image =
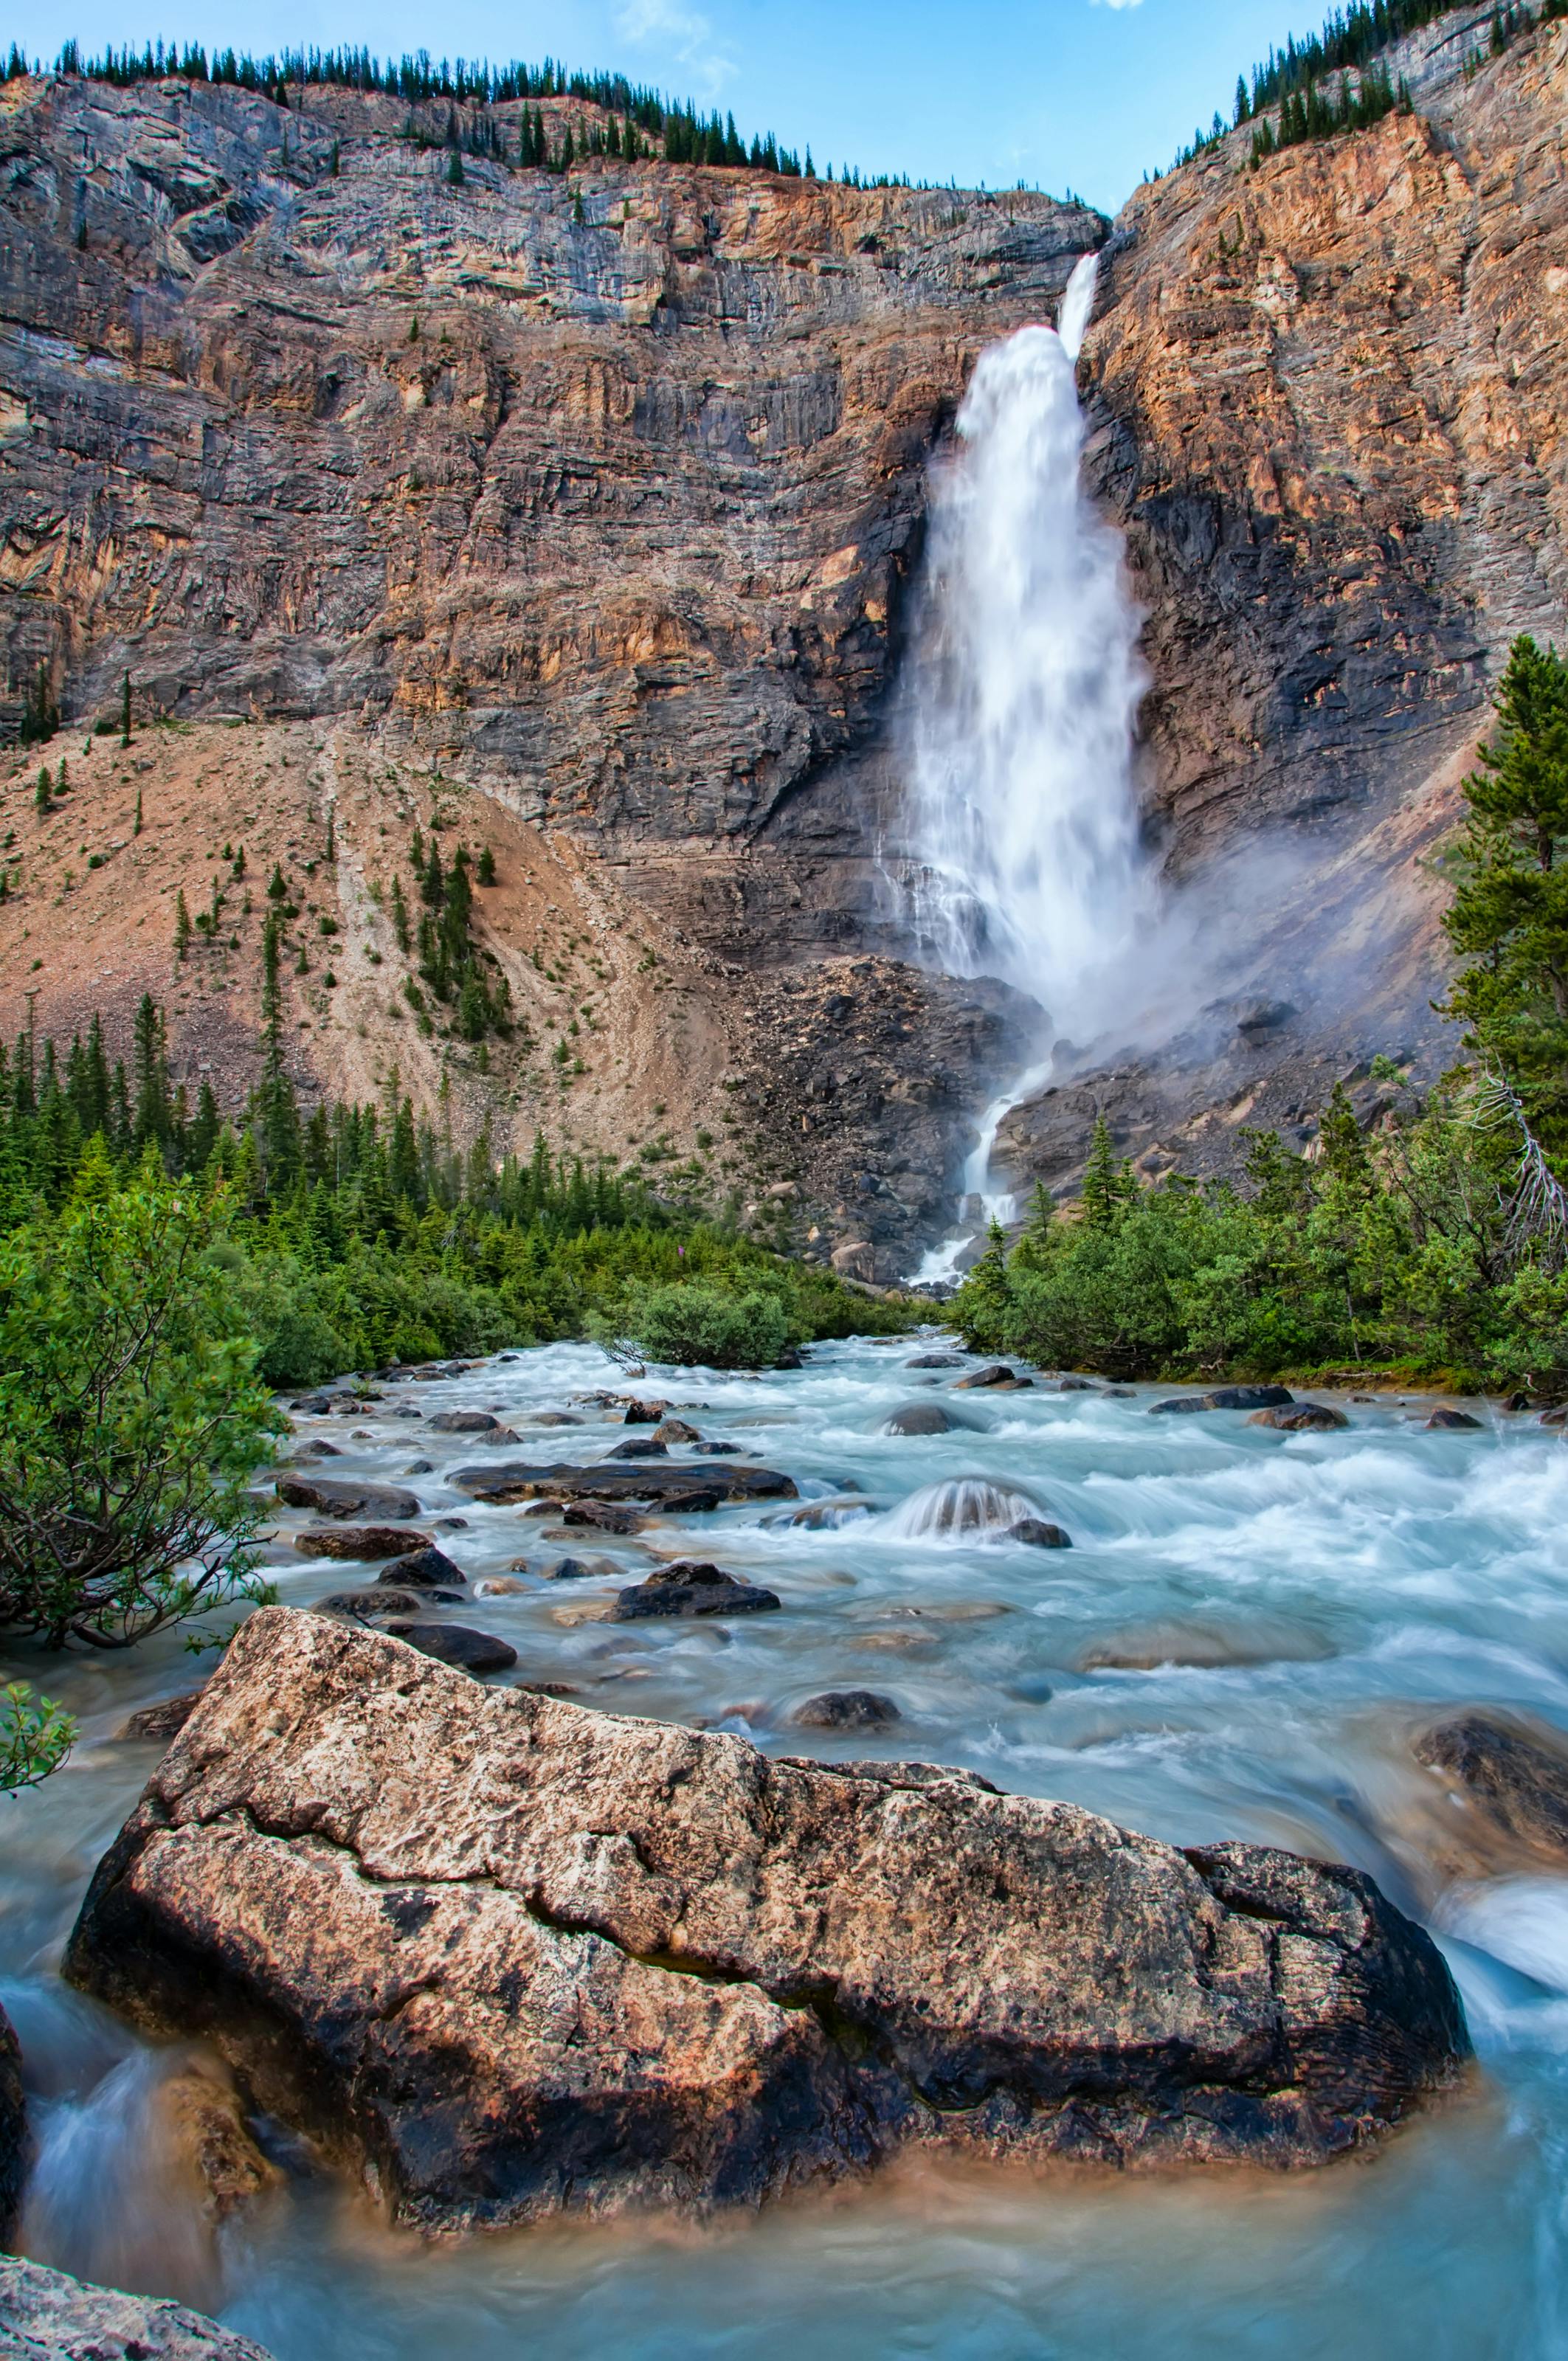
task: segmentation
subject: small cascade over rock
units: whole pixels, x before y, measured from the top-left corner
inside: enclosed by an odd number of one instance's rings
[[[1040,1503],[1024,1491],[1002,1486],[981,1477],[967,1477],[926,1486],[890,1511],[883,1521],[882,1531],[891,1537],[915,1540],[959,1541],[1005,1536],[1018,1524],[1040,1520]]]

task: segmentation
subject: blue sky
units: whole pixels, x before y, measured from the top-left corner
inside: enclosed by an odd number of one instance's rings
[[[810,145],[816,160],[993,187],[1023,180],[1113,209],[1148,168],[1162,167],[1217,106],[1228,111],[1236,74],[1288,32],[1314,28],[1321,8],[1284,14],[1284,0],[573,0],[502,6],[477,0],[225,0],[216,8],[184,0],[86,0],[83,5],[36,8],[27,38],[28,49],[50,58],[70,33],[90,47],[152,36],[264,49],[298,44],[367,43],[379,54],[424,46],[440,54],[536,60],[547,52],[575,65],[612,67],[673,93],[732,108],[743,133],[770,128],[790,146]]]

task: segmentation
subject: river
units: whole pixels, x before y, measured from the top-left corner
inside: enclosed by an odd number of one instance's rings
[[[1428,1433],[1424,1402],[1347,1402],[1349,1431],[1283,1436],[1227,1412],[1151,1418],[1156,1391],[948,1391],[961,1371],[906,1368],[934,1337],[814,1347],[803,1370],[748,1378],[654,1370],[636,1388],[794,1477],[814,1521],[776,1502],[726,1509],[590,1548],[603,1576],[523,1586],[452,1611],[515,1644],[519,1678],[565,1683],[584,1706],[731,1729],[778,1752],[907,1755],[974,1767],[1005,1788],[1072,1800],[1175,1841],[1241,1837],[1359,1864],[1438,1934],[1462,1986],[1480,2058],[1472,2086],[1368,2158],[1296,2178],[985,2174],[930,2161],[702,2231],[660,2224],[553,2227],[433,2249],[387,2230],[365,2203],[280,2139],[285,2190],[214,2237],[148,2133],[148,2094],[169,2062],[61,1986],[55,1967],[86,1881],[159,1752],[115,1735],[132,1708],[190,1686],[201,1670],[172,1634],[121,1658],[9,1659],[79,1714],[82,1737],[65,1769],[1,1813],[0,1995],[22,2036],[40,2149],[22,2241],[42,2261],[203,2303],[290,2361],[407,2361],[614,2348],[630,2356],[918,2354],[1125,2361],[1124,2357],[1568,2356],[1568,1878],[1441,1872],[1442,1793],[1409,1755],[1411,1736],[1452,1706],[1513,1706],[1568,1729],[1568,1448],[1529,1416]],[[605,1411],[559,1432],[530,1421],[618,1378],[594,1347],[563,1345],[486,1363],[442,1381],[389,1383],[368,1412],[302,1420],[291,1449],[318,1433],[340,1447],[323,1473],[411,1477],[424,1521],[471,1579],[561,1554],[521,1509],[477,1509],[442,1481],[477,1450],[397,1411],[499,1408],[532,1457],[597,1458],[626,1435]],[[779,1592],[784,1611],[715,1626],[605,1626],[594,1619],[621,1580],[692,1546]],[[963,1478],[1021,1492],[1072,1536],[1065,1552],[938,1530]],[[814,1691],[872,1687],[897,1704],[897,1727],[837,1738],[790,1719]],[[309,1516],[284,1513],[271,1554],[283,1603],[305,1606],[358,1576],[292,1546]],[[900,1403],[937,1398],[972,1427],[919,1440],[878,1432]]]

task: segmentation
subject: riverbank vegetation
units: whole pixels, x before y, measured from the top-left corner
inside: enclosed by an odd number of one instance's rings
[[[1568,664],[1521,637],[1496,693],[1497,729],[1466,787],[1467,819],[1444,858],[1454,890],[1444,924],[1461,962],[1446,1007],[1463,1059],[1426,1099],[1400,1091],[1376,1131],[1363,1135],[1343,1086],[1336,1086],[1309,1151],[1297,1155],[1272,1132],[1252,1134],[1241,1179],[1201,1183],[1178,1174],[1144,1190],[1099,1122],[1076,1218],[1066,1218],[1041,1191],[1022,1237],[1010,1248],[999,1229],[955,1301],[955,1317],[971,1346],[1122,1376],[1266,1375],[1396,1367],[1402,1378],[1568,1395]],[[1400,1071],[1386,1061],[1379,1078],[1398,1085]]]

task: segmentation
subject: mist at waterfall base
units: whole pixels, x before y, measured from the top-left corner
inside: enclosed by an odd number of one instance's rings
[[[266,2125],[287,2181],[215,2234],[166,2147],[163,2081],[190,2065],[61,1986],[59,1953],[88,1880],[160,1752],[115,1736],[129,1712],[202,1677],[176,1631],[119,1655],[56,1659],[16,1649],[0,1671],[42,1681],[82,1718],[82,1738],[63,1771],[0,1811],[0,1998],[19,2028],[38,2150],[21,2244],[41,2260],[205,2304],[285,2361],[510,2361],[532,2351],[666,2361],[938,2356],[956,2361],[1568,2361],[1568,1877],[1500,1859],[1442,1866],[1472,1821],[1411,1755],[1413,1733],[1464,1708],[1504,1707],[1568,1727],[1568,1447],[1530,1419],[1490,1419],[1480,1433],[1425,1433],[1425,1407],[1346,1400],[1347,1431],[1291,1436],[1247,1426],[1241,1412],[1151,1418],[1156,1390],[949,1394],[972,1360],[935,1374],[903,1366],[927,1345],[862,1340],[812,1348],[804,1369],[759,1377],[656,1369],[640,1389],[795,1478],[802,1500],[739,1505],[594,1544],[605,1576],[479,1597],[461,1614],[517,1647],[516,1680],[561,1684],[578,1705],[731,1731],[773,1753],[909,1757],[969,1765],[1005,1789],[1078,1803],[1174,1843],[1257,1840],[1354,1863],[1437,1933],[1460,1980],[1481,2063],[1469,2087],[1367,2156],[1305,2175],[983,2171],[928,2158],[712,2224],[577,2221],[436,2246],[391,2229],[360,2190]],[[299,1416],[292,1449],[330,1438],[334,1472],[413,1488],[423,1521],[461,1514],[439,1538],[471,1583],[558,1552],[519,1510],[475,1504],[448,1482],[474,1443],[429,1431],[434,1410],[499,1408],[529,1457],[560,1452],[560,1431],[534,1421],[620,1378],[594,1347],[557,1345],[434,1382],[395,1381],[353,1419]],[[778,1593],[782,1610],[718,1626],[598,1621],[618,1586],[646,1572],[651,1550],[709,1557]],[[343,1587],[342,1563],[308,1554],[309,1512],[280,1511],[269,1573],[290,1607]],[[892,1698],[902,1719],[890,1729],[828,1733],[794,1719],[811,1696],[863,1686]],[[943,1401],[970,1423],[937,1437],[888,1434],[889,1414],[914,1400]],[[580,1404],[570,1456],[598,1460],[627,1430]],[[1067,1529],[1071,1548],[1042,1551],[1011,1538],[1022,1507]],[[428,1471],[411,1477],[411,1407]]]

